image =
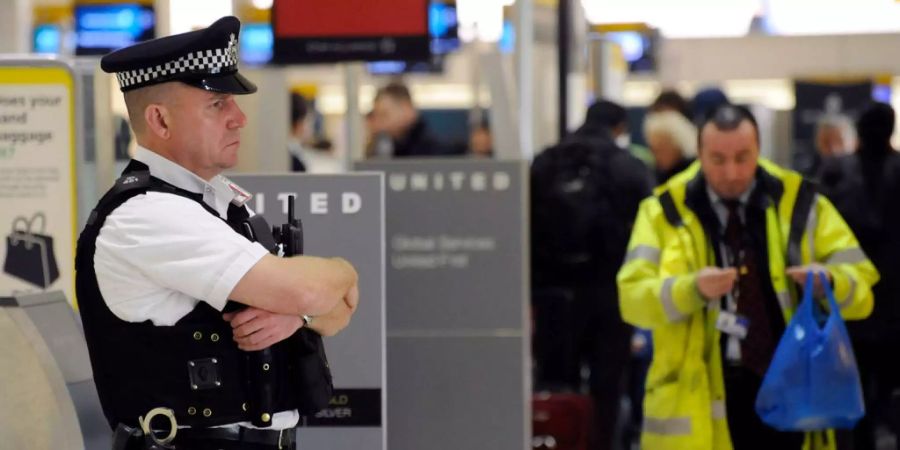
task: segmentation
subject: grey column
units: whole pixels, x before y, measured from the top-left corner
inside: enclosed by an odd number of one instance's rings
[[[534,67],[533,61],[534,41],[534,0],[519,0],[516,4],[517,13],[516,34],[518,84],[520,153],[523,159],[530,160],[534,153],[534,139],[533,135],[534,123],[534,77],[533,73]]]

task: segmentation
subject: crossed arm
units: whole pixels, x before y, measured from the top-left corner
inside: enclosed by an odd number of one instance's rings
[[[223,319],[230,322],[234,331],[234,339],[242,350],[251,351],[264,349],[292,335],[304,324],[303,315],[316,317],[308,327],[324,336],[332,336],[347,326],[358,305],[359,298],[358,275],[354,267],[344,259],[303,256],[280,258],[266,254],[244,276],[233,289],[229,298],[249,306],[244,311],[222,315]]]

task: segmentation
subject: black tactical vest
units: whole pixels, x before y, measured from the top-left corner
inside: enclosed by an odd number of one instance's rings
[[[130,198],[151,191],[170,193],[196,201],[217,218],[221,217],[202,201],[202,196],[178,188],[152,176],[146,165],[132,160],[112,189],[107,192],[93,211],[79,239],[76,255],[76,292],[97,389],[104,412],[113,429],[120,423],[137,427],[139,418],[158,406],[173,409],[179,426],[206,427],[244,421],[259,423],[270,421],[259,416],[261,412],[272,415],[276,412],[298,409],[302,415],[311,415],[327,406],[332,393],[332,381],[320,336],[303,327],[291,337],[271,347],[261,364],[257,352],[244,352],[235,345],[230,324],[222,319],[221,313],[202,301],[187,315],[172,326],[155,326],[149,321],[134,323],[121,320],[110,311],[100,292],[94,268],[95,241],[108,215]],[[244,209],[231,206],[227,222],[237,233],[247,215]],[[239,309],[241,305],[229,301],[225,311]],[[231,214],[239,209],[244,214]]]

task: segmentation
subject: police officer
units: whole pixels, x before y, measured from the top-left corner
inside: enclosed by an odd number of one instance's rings
[[[343,259],[302,256],[280,258],[239,232],[251,222],[252,214],[244,205],[250,196],[219,173],[236,165],[241,131],[247,120],[233,96],[254,93],[257,87],[237,72],[239,20],[226,16],[207,28],[145,42],[106,55],[100,63],[104,71],[116,74],[139,146],[135,156],[113,188],[100,200],[78,242],[76,287],[97,388],[106,418],[116,431],[116,448],[241,449],[294,448],[294,431],[301,413],[309,414],[324,406],[330,396],[331,378],[318,335],[333,335],[346,326],[358,303],[357,272]]]
[[[805,440],[810,449],[834,448],[833,434],[781,433],[763,424],[753,409],[756,395],[786,322],[798,304],[797,286],[811,270],[827,272],[844,319],[860,319],[872,312],[872,287],[878,280],[878,273],[833,205],[795,172],[785,170],[759,156],[758,126],[752,114],[744,108],[725,104],[713,110],[701,124],[699,135],[699,161],[657,189],[656,195],[642,201],[618,280],[622,316],[630,324],[652,330],[654,353],[647,379],[642,449],[800,449]],[[743,320],[720,321],[729,316]]]

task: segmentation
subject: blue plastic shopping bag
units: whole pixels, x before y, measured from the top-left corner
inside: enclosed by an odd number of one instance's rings
[[[832,428],[852,428],[865,413],[861,386],[857,367],[850,340],[829,284],[824,273],[818,273],[826,291],[830,312],[825,312],[813,297],[813,272],[807,276],[803,299],[780,341],[757,396],[755,408],[762,421],[776,429],[784,431],[811,431]]]

